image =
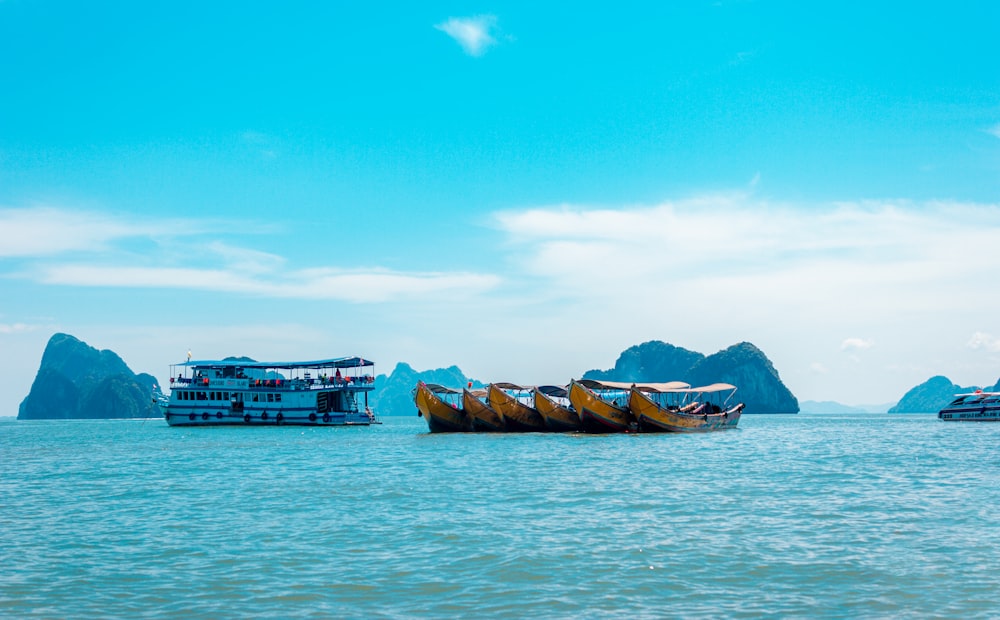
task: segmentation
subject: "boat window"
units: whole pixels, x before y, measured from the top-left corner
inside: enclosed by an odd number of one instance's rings
[[[201,401],[202,400],[207,400],[207,396],[206,392],[202,392],[200,391],[198,392],[197,393],[197,400]]]
[[[272,393],[268,393],[267,396],[267,402],[274,402],[274,394]]]
[[[259,396],[257,393],[253,393],[252,397],[252,401],[254,402],[258,402],[259,398]]]
[[[275,394],[275,402],[281,402],[281,394],[279,393],[277,394]]]
[[[229,400],[229,393],[227,392],[223,392],[220,400]]]

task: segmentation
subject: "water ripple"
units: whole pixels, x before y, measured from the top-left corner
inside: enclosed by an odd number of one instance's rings
[[[384,426],[365,429],[173,429],[160,422],[0,422],[0,452],[8,466],[0,482],[0,617],[187,617],[250,616],[374,618],[453,617],[818,617],[994,617],[1000,602],[991,577],[1000,549],[999,425],[944,424],[929,416],[799,416],[744,416],[739,430],[702,435],[430,435],[419,418],[389,418]]]

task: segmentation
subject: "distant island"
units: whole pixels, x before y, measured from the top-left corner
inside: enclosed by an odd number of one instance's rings
[[[17,420],[55,419],[162,418],[162,413],[156,401],[162,394],[154,376],[147,374],[135,374],[119,356],[110,350],[98,350],[68,334],[56,333],[49,340],[43,354],[40,366],[27,397],[20,403]]]
[[[709,356],[660,341],[651,341],[625,349],[617,359],[614,368],[606,370],[590,370],[584,373],[583,378],[601,380],[631,382],[675,380],[687,382],[693,386],[722,382],[737,386],[738,390],[735,397],[746,405],[744,413],[797,413],[799,409],[798,401],[783,383],[772,363],[760,349],[748,342],[741,342]]]
[[[1000,391],[1000,379],[993,386],[976,386],[962,387],[943,376],[934,376],[923,383],[909,390],[902,398],[897,405],[889,409],[889,413],[936,413],[953,400],[956,394],[973,392],[978,389],[985,391]]]

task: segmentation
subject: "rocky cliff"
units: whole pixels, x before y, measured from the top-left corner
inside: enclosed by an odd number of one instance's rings
[[[398,363],[390,375],[378,375],[375,380],[374,387],[371,397],[379,415],[415,415],[417,411],[411,394],[419,381],[438,384],[458,389],[467,385],[471,381],[474,387],[483,387],[483,383],[467,378],[457,366],[425,371],[417,371],[405,363]]]
[[[147,374],[136,375],[119,356],[108,350],[98,350],[68,334],[57,333],[51,337],[44,351],[39,370],[28,394],[19,407],[18,419],[121,418],[162,417],[161,411],[154,401],[160,392],[155,378]]]
[[[797,400],[783,383],[773,365],[760,349],[748,342],[739,343],[709,356],[694,352],[659,341],[650,341],[627,349],[619,356],[614,368],[607,370],[591,370],[583,374],[583,378],[619,381],[684,381],[694,386],[720,382],[729,383],[739,387],[735,398],[746,404],[746,413],[797,413],[799,409]]]

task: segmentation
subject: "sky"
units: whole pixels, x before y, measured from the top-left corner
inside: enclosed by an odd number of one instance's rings
[[[917,3],[734,1],[575,3],[572,8],[536,2],[87,2],[0,0],[0,415],[16,415],[51,335],[61,331],[118,354],[135,370],[167,379],[172,363],[237,355],[272,361],[363,355],[385,374],[404,361],[419,370],[455,365],[482,382],[563,383],[591,368],[611,368],[621,350],[655,339],[709,355],[745,340],[761,348],[796,398],[857,405],[895,403],[912,387],[938,374],[962,385],[992,385],[1000,374],[1000,2]]]

